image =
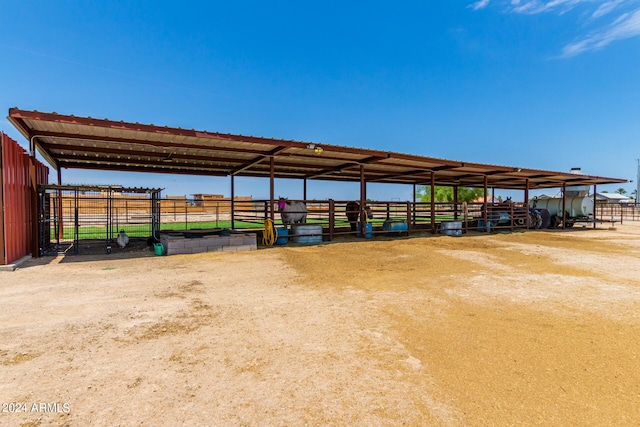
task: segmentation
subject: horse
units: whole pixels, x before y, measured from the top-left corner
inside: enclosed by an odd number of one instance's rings
[[[356,231],[357,225],[356,225],[359,219],[360,213],[360,204],[355,201],[349,201],[346,206],[346,215],[350,224],[351,231]],[[373,219],[373,214],[369,206],[365,206],[366,217],[369,219]]]
[[[278,202],[278,211],[280,212],[282,221],[284,225],[299,223],[303,224],[306,223],[307,212],[307,208],[305,202],[290,202],[284,199],[285,198],[280,198]]]

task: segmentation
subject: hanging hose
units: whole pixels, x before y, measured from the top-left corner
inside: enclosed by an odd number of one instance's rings
[[[264,246],[273,246],[278,237],[276,228],[275,228],[272,219],[266,219],[264,223],[264,228],[263,233],[262,242]]]

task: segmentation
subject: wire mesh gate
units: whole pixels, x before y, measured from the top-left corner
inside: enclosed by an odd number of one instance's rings
[[[150,237],[158,238],[160,227],[160,197],[161,189],[139,188],[129,188],[114,186],[68,186],[47,185],[39,187],[39,234],[38,238],[40,255],[52,255],[64,253],[79,254],[111,253],[117,247],[116,240],[119,232],[124,231],[130,239],[131,247],[145,245]]]

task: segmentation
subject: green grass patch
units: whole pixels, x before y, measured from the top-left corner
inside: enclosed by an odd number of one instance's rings
[[[160,228],[161,231],[184,231],[198,229],[231,229],[231,220],[222,220],[220,221],[207,221],[177,222],[161,223]],[[120,225],[117,229],[115,226],[111,228],[112,234],[111,238],[116,238],[120,230],[124,230],[130,237],[148,237],[151,233],[150,225],[132,224],[134,225]],[[105,239],[107,236],[107,226],[79,226],[78,231],[79,239]],[[248,221],[240,221],[236,220],[233,225],[237,229],[262,229],[264,226],[264,220]],[[73,240],[75,232],[74,227],[65,227],[63,240]],[[328,226],[328,219],[323,219],[307,218],[307,224],[320,224],[324,226]],[[338,227],[345,227],[349,224],[346,218],[336,218],[335,225]],[[382,225],[387,218],[373,218],[370,222],[376,225]],[[448,220],[452,220],[455,218],[452,216],[438,216],[438,222]],[[405,220],[406,218],[402,216],[391,216],[390,219],[395,220]],[[282,220],[277,218],[274,222],[274,226],[282,226]],[[51,232],[52,241],[56,239],[56,233],[52,227]],[[428,218],[423,220],[418,219],[419,222],[429,222]]]

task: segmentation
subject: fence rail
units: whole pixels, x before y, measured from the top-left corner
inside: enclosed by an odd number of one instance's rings
[[[280,226],[282,222],[278,210],[277,201],[259,200],[243,197],[233,199],[209,200],[178,198],[152,200],[149,195],[129,194],[106,194],[86,192],[70,192],[58,191],[49,195],[46,203],[49,221],[49,236],[60,241],[76,241],[86,239],[105,239],[107,247],[122,229],[131,237],[150,237],[153,233],[153,222],[158,220],[157,231],[183,231],[201,229],[231,228],[236,229],[262,229],[267,218],[273,217],[275,225]],[[461,232],[493,230],[512,230],[516,228],[536,228],[531,222],[528,206],[523,203],[490,203],[486,206],[482,203],[438,203],[387,201],[367,201],[366,205],[371,210],[372,218],[368,220],[376,234],[398,232],[384,226],[387,221],[405,223],[407,233],[422,230],[436,232],[443,222],[454,222]],[[324,233],[330,240],[336,236],[354,233],[346,214],[347,200],[306,200],[307,222],[321,225]],[[640,206],[631,204],[608,204],[599,202],[596,206],[596,214],[592,221],[640,221]]]
[[[603,221],[618,222],[622,223],[625,221],[640,221],[640,204],[636,203],[616,203],[596,202],[596,219]]]
[[[271,201],[267,200],[236,199],[232,204],[231,200],[213,201],[186,199],[160,199],[160,225],[162,230],[187,230],[201,228],[261,228],[266,218],[270,218],[272,210],[277,224],[281,223],[276,200],[271,207]],[[75,195],[62,193],[51,197],[50,210],[51,217],[58,217],[64,229],[74,228],[76,220],[80,226],[103,226],[108,217],[114,236],[121,229],[134,236],[149,235],[150,230],[148,226],[152,217],[152,205],[148,197],[133,196],[112,198],[91,194],[81,194]],[[484,219],[483,203],[435,203],[432,211],[431,202],[368,201],[367,206],[372,212],[374,224],[381,224],[386,220],[406,221],[413,228],[432,228],[444,221],[462,221],[466,224]],[[331,223],[334,228],[348,227],[349,223],[346,214],[347,201],[324,200],[320,201],[305,201],[307,209],[307,221],[324,224],[328,227]],[[503,228],[525,225],[526,207],[522,202],[510,204],[488,204],[487,209],[488,217],[497,212],[507,211],[514,220],[513,223],[496,227]]]

